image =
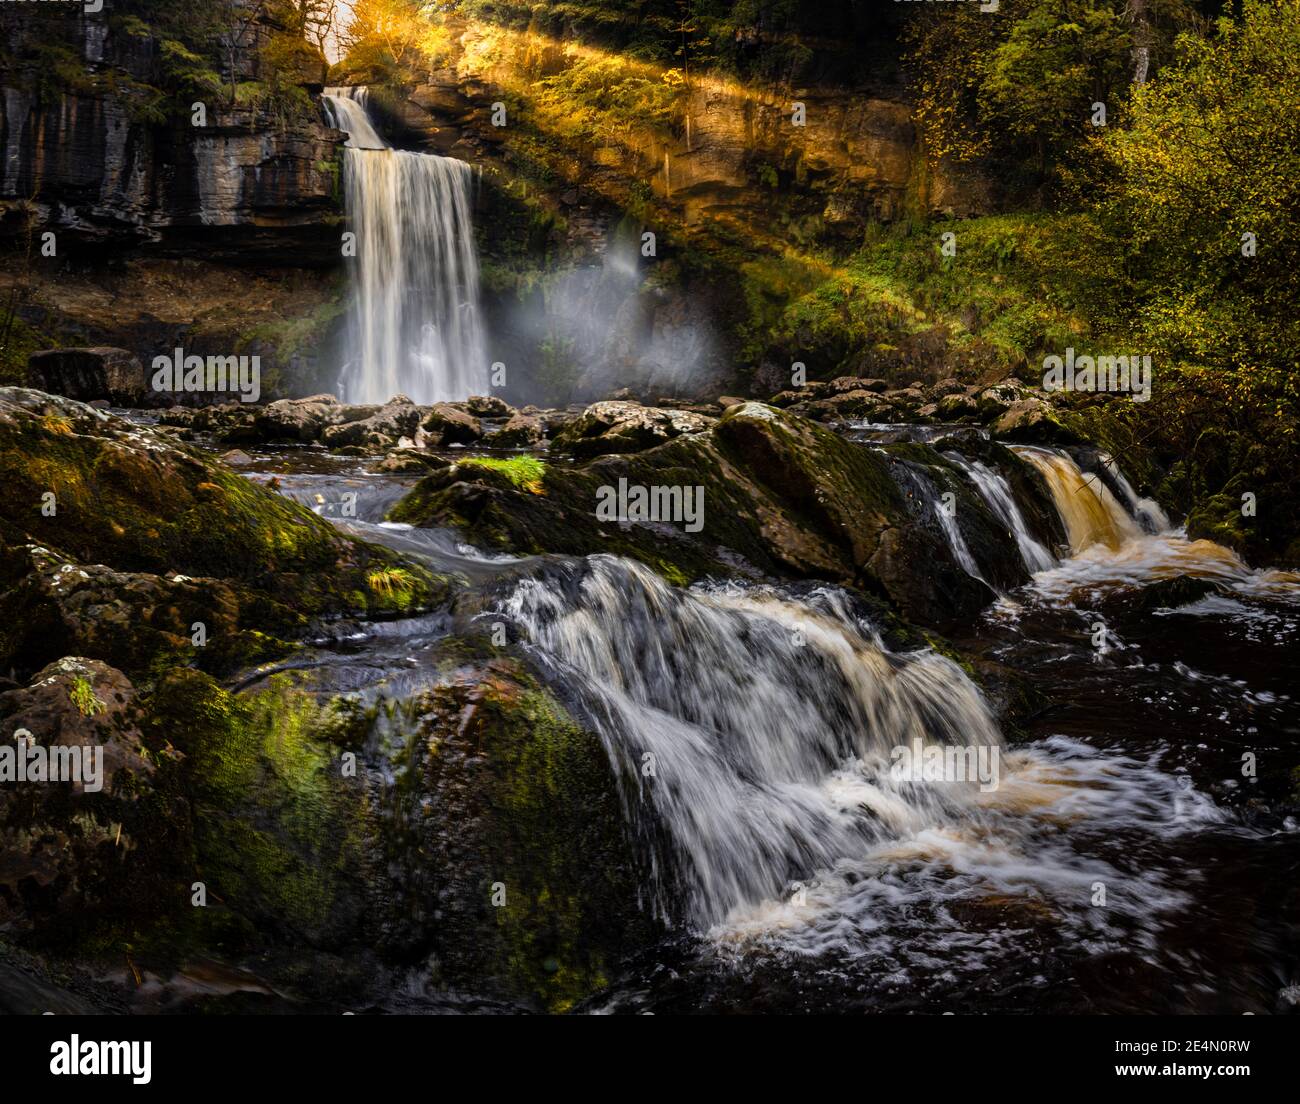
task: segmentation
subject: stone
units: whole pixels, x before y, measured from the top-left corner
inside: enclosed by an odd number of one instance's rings
[[[283,399],[272,402],[254,415],[254,425],[264,440],[288,440],[304,442],[311,442],[318,439],[326,423],[340,414],[341,404],[333,394],[323,394],[297,399]]]
[[[322,443],[331,448],[368,446],[381,449],[393,446],[401,437],[414,435],[421,424],[421,409],[404,396],[399,395],[368,416],[325,427],[321,434]]]
[[[455,444],[472,444],[482,437],[483,431],[478,419],[456,405],[444,403],[434,405],[424,416],[420,422],[420,426],[429,436],[434,444],[443,447]]]
[[[551,448],[557,450],[568,451],[580,459],[621,452],[636,452],[656,446],[681,435],[703,432],[713,423],[711,418],[694,412],[647,407],[624,401],[603,401],[591,405],[553,438]]]
[[[138,406],[144,401],[148,388],[145,370],[140,360],[128,350],[110,347],[48,349],[35,353],[29,359],[29,384],[36,389],[84,401],[106,399],[119,406]]]
[[[464,404],[471,415],[480,418],[508,418],[514,414],[513,408],[503,400],[494,396],[471,396]]]
[[[509,448],[527,448],[539,446],[545,441],[546,434],[545,427],[539,417],[516,413],[502,428],[488,438],[487,443],[494,447]]]

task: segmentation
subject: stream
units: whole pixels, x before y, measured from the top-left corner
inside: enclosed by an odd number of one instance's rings
[[[639,783],[623,796],[631,832],[667,850],[645,904],[670,925],[668,938],[635,956],[587,1011],[1171,1012],[1282,1012],[1300,1002],[1300,823],[1279,813],[1290,768],[1300,764],[1300,715],[1293,667],[1300,622],[1300,578],[1250,568],[1224,547],[1184,537],[1155,502],[1139,499],[1111,459],[1106,481],[1084,473],[1065,452],[1018,446],[1015,455],[1049,487],[1066,543],[1032,529],[1004,471],[941,440],[936,447],[1001,523],[1027,583],[991,589],[987,608],[952,638],[958,649],[1017,672],[1045,702],[1010,740],[1000,729],[989,702],[958,664],[932,650],[895,652],[852,594],[837,587],[717,580],[673,589],[643,566],[610,556],[529,558],[483,554],[447,531],[388,524],[383,516],[414,479],[368,473],[364,461],[293,448],[256,452],[249,472],[358,537],[385,544],[481,590],[484,616],[509,621],[537,671],[598,730],[613,763]],[[451,630],[449,615],[437,612],[403,621],[342,627],[293,665],[314,666],[319,689],[402,699],[434,678],[421,657]],[[916,744],[980,748],[996,757],[996,785],[896,777],[891,749]],[[964,570],[984,578],[955,521],[938,507],[938,481],[912,472],[899,485],[936,500],[926,506]],[[909,439],[906,426],[855,429],[863,448]],[[1186,601],[1149,589],[1179,575],[1209,581]],[[393,1011],[432,1006],[407,992],[393,997]]]

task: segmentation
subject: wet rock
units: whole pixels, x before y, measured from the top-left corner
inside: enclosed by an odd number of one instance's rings
[[[831,380],[827,388],[830,392],[841,393],[860,391],[883,393],[889,389],[888,382],[882,379],[846,376]]]
[[[910,513],[885,460],[872,449],[855,444],[805,418],[752,401],[732,407],[712,426],[637,452],[599,456],[584,465],[545,465],[527,481],[467,461],[421,480],[390,514],[390,519],[417,525],[455,525],[480,547],[524,553],[615,554],[642,560],[674,583],[684,583],[708,576],[819,578],[855,585],[890,597],[908,614],[938,625],[977,611],[987,599],[987,588],[962,573],[941,541]],[[624,524],[597,515],[601,496],[620,486],[702,488],[702,506],[689,532],[686,516]]]
[[[448,466],[449,461],[418,449],[400,448],[386,455],[377,467],[377,471],[388,473],[423,473]]]
[[[582,728],[517,662],[503,658],[475,665],[414,703],[413,753],[399,800],[399,819],[409,826],[410,837],[388,836],[389,870],[399,889],[390,898],[403,903],[385,937],[391,942],[419,947],[431,936],[440,962],[449,977],[491,986],[550,1011],[563,1011],[602,986],[623,954],[650,941],[658,927],[640,903],[647,875],[631,844],[610,759],[598,737]],[[493,903],[495,885],[504,886],[504,897]]]
[[[327,423],[342,412],[337,398],[331,394],[323,394],[299,399],[283,399],[272,402],[255,415],[254,423],[263,440],[284,440],[310,442],[318,439]]]
[[[979,392],[976,401],[980,414],[986,421],[1000,416],[1014,404],[1022,400],[1032,397],[1031,391],[1019,380],[1013,377],[1009,377]]]
[[[1191,604],[1211,594],[1224,593],[1225,589],[1213,580],[1185,575],[1180,575],[1170,578],[1162,579],[1135,590],[1116,588],[1108,593],[1102,595],[1102,604],[1115,611],[1140,614],[1144,617],[1158,609],[1171,609]]]
[[[514,413],[514,409],[502,399],[494,396],[472,396],[464,403],[468,413],[478,418],[510,418]]]
[[[140,360],[128,350],[109,347],[50,349],[35,353],[29,359],[28,376],[30,387],[79,400],[108,400],[119,406],[138,406],[144,400],[149,383]]]
[[[487,443],[495,447],[510,448],[530,448],[539,446],[545,441],[546,433],[545,426],[540,418],[533,416],[517,413],[499,430],[488,438]]]
[[[247,453],[237,449],[232,449],[221,455],[221,460],[228,465],[237,467],[250,465],[255,462],[252,457]]]
[[[996,436],[1011,440],[1040,441],[1065,440],[1069,438],[1056,419],[1052,407],[1041,399],[1029,397],[1015,401],[997,417],[991,428]]]
[[[0,667],[34,668],[33,649],[43,647],[37,625],[69,634],[68,639],[103,639],[106,655],[122,654],[147,669],[151,657],[177,658],[167,637],[183,638],[182,651],[200,663],[232,658],[228,649],[249,639],[235,633],[201,647],[188,644],[192,621],[205,621],[211,636],[220,625],[279,641],[308,631],[310,618],[331,613],[394,610],[421,605],[446,592],[444,581],[386,549],[349,538],[311,511],[242,477],[206,454],[192,451],[158,433],[73,401],[25,389],[0,388],[0,480],[6,488],[0,509]],[[400,566],[409,585],[399,595],[370,586],[370,573]]]
[[[838,393],[812,402],[808,408],[810,416],[825,421],[848,419],[867,421],[874,420],[880,415],[892,409],[892,405],[879,393],[860,389]]]
[[[702,432],[712,424],[712,418],[692,412],[641,406],[635,403],[620,401],[604,401],[593,404],[555,436],[551,445],[553,449],[570,452],[580,460],[608,454],[635,452],[654,447],[678,436]]]
[[[813,397],[813,392],[806,389],[779,392],[772,396],[768,401],[770,405],[780,408],[785,408],[808,401]]]
[[[948,377],[936,382],[927,389],[928,394],[932,401],[937,402],[944,397],[955,394],[964,394],[967,386],[954,377]]]
[[[455,405],[444,403],[434,405],[424,416],[419,426],[427,433],[435,445],[445,447],[455,444],[470,444],[480,439],[483,433],[482,428],[477,418]]]
[[[956,420],[964,418],[972,418],[978,416],[980,409],[978,401],[964,392],[946,394],[936,402],[938,416],[945,420]]]
[[[379,449],[393,446],[401,437],[414,435],[421,424],[421,410],[405,396],[397,396],[382,407],[367,416],[328,426],[321,432],[322,443],[331,448],[367,446]]]
[[[162,817],[154,794],[155,764],[173,761],[173,754],[147,752],[135,719],[136,689],[121,672],[101,661],[67,656],[39,670],[28,686],[0,694],[0,749],[27,757],[25,782],[9,776],[0,787],[0,927],[12,934],[43,930],[47,942],[67,941],[92,930],[102,933],[115,923],[156,913],[160,897],[180,901],[183,883],[172,866],[185,849],[184,817]],[[34,758],[59,772],[60,780],[32,781]],[[21,745],[14,738],[21,733],[32,742]]]

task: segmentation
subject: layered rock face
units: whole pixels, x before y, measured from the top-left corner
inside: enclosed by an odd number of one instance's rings
[[[150,85],[158,80],[160,47],[156,39],[110,26],[105,12],[66,19],[62,13],[28,11],[31,5],[5,5],[0,20],[7,41],[41,33],[43,26],[62,35],[66,50],[76,50],[78,78],[53,94],[40,86],[49,74],[14,66],[0,77],[0,203],[31,203],[39,226],[83,244],[154,244],[166,251],[201,248],[208,259],[267,263],[336,264],[339,209],[335,152],[342,138],[320,122],[278,122],[247,108],[222,109],[213,93],[202,97],[206,116],[196,126],[193,116],[158,123]],[[243,56],[249,65],[254,52],[245,48]]]
[[[994,206],[990,184],[975,173],[944,164],[928,173],[904,89],[883,83],[866,89],[829,86],[805,89],[744,82],[705,73],[693,75],[681,108],[682,134],[669,138],[649,127],[633,135],[602,142],[587,170],[593,175],[622,174],[647,184],[658,197],[678,203],[690,223],[709,216],[733,217],[749,223],[779,188],[784,206],[802,200],[832,234],[854,237],[868,221],[893,221],[910,208],[918,213],[963,217],[987,213]],[[432,151],[470,161],[490,161],[509,152],[510,130],[491,125],[491,107],[505,87],[526,93],[527,86],[572,64],[576,40],[533,40],[475,26],[462,28],[451,64],[432,73],[397,110],[401,124]]]

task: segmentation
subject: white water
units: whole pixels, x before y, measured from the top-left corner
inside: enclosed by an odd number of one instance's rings
[[[568,685],[582,685],[595,704],[611,757],[636,783],[630,811],[636,819],[644,801],[668,832],[689,887],[686,920],[700,929],[722,921],[736,908],[752,907],[848,856],[862,855],[873,843],[963,815],[978,792],[978,784],[897,781],[890,777],[891,750],[920,739],[924,745],[1001,749],[1002,737],[977,688],[954,663],[930,651],[897,657],[861,633],[838,592],[822,591],[816,607],[766,592],[725,589],[707,593],[674,589],[641,565],[607,556],[589,557],[576,584],[562,587],[541,577],[522,581],[502,610],[555,665]]]
[[[1131,512],[1137,519],[1147,533],[1156,534],[1168,531],[1171,527],[1170,520],[1164,510],[1152,499],[1139,497],[1115,461],[1107,453],[1102,453],[1099,458],[1111,473],[1120,489]]]
[[[1015,538],[1024,565],[1031,574],[1048,569],[1056,563],[1055,558],[1031,533],[1008,483],[1002,474],[978,461],[964,457],[956,453],[947,453],[948,457],[965,471],[986,503],[994,513],[1008,528]]]
[[[1226,819],[1211,799],[1182,787],[1157,762],[1132,760],[1059,737],[1009,752],[979,690],[954,663],[930,651],[893,655],[853,614],[842,592],[827,588],[799,601],[762,588],[674,589],[640,564],[597,555],[563,579],[525,579],[492,617],[510,616],[563,685],[579,689],[621,777],[630,818],[646,841],[665,830],[686,890],[684,908],[665,908],[670,881],[664,864],[656,862],[655,904],[724,948],[766,943],[800,954],[907,955],[914,964],[959,945],[964,927],[948,913],[954,905],[1005,908],[1007,900],[1102,943],[1153,942],[1161,914],[1184,903],[1184,895],[1158,872],[1123,870],[1088,851],[1088,832],[1130,827],[1153,835],[1173,835]],[[891,772],[892,749],[918,738],[927,746],[997,749],[1000,775],[992,788],[968,781],[899,780]],[[1089,905],[1097,881],[1111,888],[1110,910]],[[966,952],[995,954],[997,937],[984,932]]]
[[[459,160],[390,149],[376,132],[366,112],[366,89],[330,88],[322,98],[335,126],[350,135],[344,154],[345,204],[357,249],[352,265],[353,294],[349,320],[347,359],[340,378],[342,397],[350,403],[381,403],[401,393],[420,404],[457,400],[488,392],[488,367],[480,321],[478,264],[471,213],[472,168]]]
[[[1182,575],[1211,580],[1244,595],[1293,602],[1300,601],[1300,574],[1273,569],[1252,569],[1231,549],[1208,540],[1188,540],[1184,531],[1172,529],[1168,516],[1154,500],[1139,498],[1113,459],[1101,456],[1142,525],[1137,524],[1097,475],[1083,473],[1065,453],[1031,446],[1013,446],[1014,451],[1042,472],[1070,538],[1074,555],[1035,575],[1031,589],[1039,596],[1065,602],[1074,594],[1119,588],[1133,588]]]

